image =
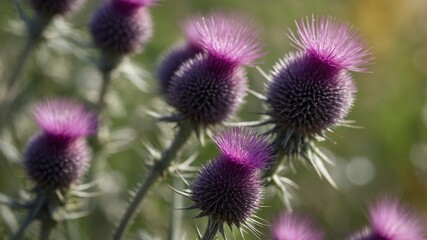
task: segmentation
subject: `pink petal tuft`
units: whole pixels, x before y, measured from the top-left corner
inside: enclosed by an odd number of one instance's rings
[[[272,224],[271,230],[272,234],[272,240],[320,240],[324,239],[324,233],[316,227],[314,222],[312,219],[300,214],[291,213],[290,211],[286,213],[282,214],[280,218]]]
[[[56,99],[52,100],[46,100],[35,104],[32,110],[32,113],[38,125],[45,134],[55,137],[75,139],[96,133],[98,121],[96,114],[88,111],[81,105],[71,100],[65,99]]]
[[[358,72],[363,72],[367,71],[366,66],[372,59],[371,53],[370,51],[361,40],[357,31],[351,26],[349,24],[340,22],[330,16],[326,17],[317,17],[312,16],[311,19],[307,17],[296,23],[297,30],[295,35],[290,29],[288,36],[298,48],[326,63],[332,66]]]
[[[404,240],[425,239],[426,229],[425,224],[406,206],[401,204],[397,199],[391,198],[383,197],[369,207],[369,213],[371,225],[374,232],[387,239],[396,240]]]
[[[202,17],[194,21],[194,27],[200,36],[200,44],[204,50],[208,52],[212,56],[219,59],[230,62],[237,65],[249,65],[262,55],[257,33],[254,30],[247,18],[233,16],[217,12],[205,17]]]
[[[271,154],[271,150],[265,138],[256,134],[249,130],[245,129],[241,127],[236,127],[227,129],[214,138],[214,140],[222,155],[226,156],[230,160],[234,161],[252,169],[262,169],[267,163],[269,159]]]

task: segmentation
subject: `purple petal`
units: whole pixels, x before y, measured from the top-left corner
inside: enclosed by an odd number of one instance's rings
[[[290,29],[289,37],[294,43],[299,48],[328,64],[335,67],[347,69],[353,71],[361,72],[368,71],[365,67],[372,59],[370,51],[360,39],[357,31],[351,26],[349,24],[340,22],[330,16],[326,17],[317,17],[312,16],[311,19],[307,17],[296,23],[297,30],[295,35]]]
[[[200,36],[200,45],[213,57],[238,65],[249,65],[262,55],[257,35],[247,18],[233,16],[222,13],[213,13],[194,22],[194,27]]]
[[[37,123],[44,133],[54,137],[60,137],[74,139],[96,133],[98,120],[96,114],[87,110],[81,105],[71,100],[65,99],[56,99],[52,100],[45,100],[34,105],[32,112]]]
[[[269,159],[271,154],[271,150],[265,138],[253,133],[252,131],[245,129],[241,127],[236,127],[227,129],[220,134],[214,138],[214,140],[222,155],[224,155],[228,159],[252,169],[260,169],[264,167]]]

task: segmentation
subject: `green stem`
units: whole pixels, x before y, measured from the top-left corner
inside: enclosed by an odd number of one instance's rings
[[[49,240],[50,236],[50,235],[56,224],[52,219],[46,218],[41,221],[41,225],[40,240]]]
[[[97,103],[97,108],[98,114],[101,114],[106,104],[105,101],[105,97],[107,93],[109,86],[111,82],[112,76],[112,71],[103,71],[102,74],[103,79],[102,82],[101,89],[99,95],[99,97]]]
[[[126,210],[126,211],[114,233],[113,238],[115,240],[120,240],[125,232],[128,225],[133,216],[137,213],[138,207],[140,203],[149,189],[163,173],[166,170],[170,163],[175,157],[178,151],[180,150],[191,135],[192,128],[188,120],[180,124],[178,132],[175,137],[169,148],[163,152],[160,160],[156,161],[154,165],[149,169],[148,173],[141,186],[138,190],[134,198]]]
[[[179,240],[181,235],[180,233],[182,218],[182,210],[179,209],[183,208],[183,196],[179,194],[172,193],[172,203],[170,208],[169,225],[167,240]],[[182,179],[178,178],[179,177],[174,177],[173,180],[173,187],[180,190],[183,189],[184,185]]]
[[[45,202],[45,197],[42,195],[38,195],[36,199],[32,208],[30,208],[26,216],[22,222],[16,233],[15,233],[11,239],[12,240],[16,240],[21,239],[26,229],[30,224],[37,216],[41,208]]]
[[[221,226],[221,225],[219,222],[212,220],[209,218],[207,227],[206,228],[205,232],[202,237],[201,240],[214,240]]]

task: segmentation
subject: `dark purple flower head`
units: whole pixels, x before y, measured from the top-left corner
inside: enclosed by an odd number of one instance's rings
[[[43,134],[37,134],[27,144],[24,155],[24,166],[27,173],[34,181],[39,186],[45,188],[50,188],[54,189],[61,188],[67,188],[78,179],[86,170],[89,164],[91,154],[85,143],[84,139],[81,139],[62,141]]]
[[[95,133],[97,128],[97,118],[95,114],[88,111],[82,106],[72,101],[64,99],[58,99],[54,100],[47,100],[36,104],[32,110],[35,119],[39,127],[42,131],[32,137],[26,146],[24,157],[24,166],[28,174],[39,186],[49,188],[64,188],[68,187],[80,177],[84,173],[87,168],[91,154],[86,145],[84,137]]]
[[[167,90],[167,101],[178,110],[183,117],[191,119],[197,123],[203,125],[217,124],[229,117],[236,109],[243,98],[247,83],[246,73],[241,67],[242,65],[249,64],[259,56],[259,46],[255,38],[256,34],[252,30],[243,20],[223,14],[213,14],[208,17],[202,17],[200,21],[195,22],[194,25],[200,36],[200,44],[204,52],[197,55],[180,66],[172,78]]]
[[[198,217],[207,216],[216,222],[239,226],[244,225],[249,218],[253,215],[260,205],[262,188],[259,175],[259,171],[252,170],[222,155],[220,155],[212,161],[208,163],[204,166],[195,180],[191,187],[192,192],[190,198],[201,212]]]
[[[97,10],[93,16],[89,26],[93,41],[96,46],[104,51],[120,55],[123,55],[138,52],[144,43],[146,43],[152,35],[152,21],[146,7],[150,6],[155,2],[152,0],[106,0],[101,7]]]
[[[272,224],[271,228],[272,240],[320,240],[324,239],[324,232],[316,227],[315,223],[311,218],[298,214],[288,212],[281,215],[279,219]]]
[[[319,134],[342,121],[349,111],[353,103],[355,88],[353,84],[352,78],[347,71],[332,72],[318,61],[300,52],[295,54],[290,54],[276,64],[273,69],[268,87],[267,94],[268,113],[278,129],[289,130],[304,135],[312,136]]]
[[[211,125],[220,123],[232,115],[236,110],[242,101],[245,94],[247,78],[244,69],[240,68],[230,70],[223,67],[210,60],[208,55],[201,54],[183,64],[175,74],[169,86],[167,97],[168,103],[175,107],[183,117],[191,119],[196,123],[202,125]]]
[[[320,60],[330,66],[340,69],[349,69],[347,70],[362,72],[368,70],[364,67],[371,59],[371,54],[359,37],[357,31],[346,23],[339,22],[331,17],[317,17],[312,16],[311,19],[307,17],[299,22],[296,22],[297,30],[295,35],[291,30],[289,36],[296,46],[311,56]]]
[[[231,66],[245,65],[249,65],[262,55],[260,49],[260,44],[256,33],[251,25],[249,19],[242,17],[237,17],[221,13],[214,13],[207,17],[203,17],[199,20],[194,21],[194,26],[197,31],[200,38],[199,42],[202,48],[209,53],[210,56]]]
[[[57,15],[63,15],[71,13],[75,11],[84,1],[85,0],[31,0],[31,5],[35,12],[41,16],[50,17]]]
[[[32,111],[34,117],[40,129],[42,130],[43,134],[58,139],[76,139],[96,133],[98,121],[96,114],[89,111],[86,108],[79,104],[67,99],[57,99],[53,100],[48,100],[37,103],[33,106]]]
[[[220,151],[219,156],[204,166],[191,187],[192,192],[190,197],[194,202],[196,207],[201,210],[200,216],[208,216],[216,222],[239,226],[246,224],[247,221],[259,207],[262,189],[260,178],[260,169],[270,157],[270,150],[264,138],[242,128],[231,128],[221,133],[219,136],[215,137],[215,141]]]
[[[239,127],[227,129],[220,134],[214,138],[214,140],[221,153],[223,157],[238,164],[253,170],[257,169],[261,169],[265,166],[271,155],[271,151],[268,143],[265,138],[253,133],[249,130]]]

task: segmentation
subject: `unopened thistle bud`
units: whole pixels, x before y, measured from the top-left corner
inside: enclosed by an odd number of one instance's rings
[[[272,224],[271,229],[272,240],[320,240],[324,239],[324,233],[322,230],[318,229],[314,221],[310,218],[302,215],[289,212],[283,214]]]
[[[100,49],[105,52],[118,55],[124,55],[138,52],[142,46],[152,36],[152,22],[147,7],[153,5],[155,1],[153,0],[106,0],[99,9],[95,12],[90,23],[90,31],[94,44]]]
[[[238,227],[244,225],[251,226],[250,221],[251,217],[259,207],[261,199],[262,187],[260,179],[260,171],[265,165],[271,153],[265,139],[248,131],[238,128],[232,128],[224,132],[214,139],[220,151],[220,155],[204,166],[192,185],[190,197],[196,208],[200,209],[199,217],[208,216],[210,220],[221,225],[223,224],[234,225]]]
[[[35,134],[29,141],[25,149],[24,167],[27,173],[34,181],[40,187],[53,189],[66,188],[76,181],[87,169],[91,155],[89,150],[86,145],[84,137],[94,134],[97,128],[97,118],[95,114],[88,111],[81,105],[66,99],[58,99],[54,100],[47,100],[36,104],[32,110],[33,115],[42,133]]]
[[[200,46],[203,48],[204,52],[185,62],[173,76],[168,89],[167,96],[168,102],[177,109],[182,117],[190,119],[202,125],[208,125],[217,124],[229,117],[237,108],[242,100],[245,92],[247,79],[245,70],[240,66],[251,64],[254,60],[260,56],[260,50],[256,35],[250,26],[248,26],[245,20],[221,14],[215,14],[195,22],[195,27],[200,37]]]
[[[31,0],[31,5],[35,12],[39,15],[45,17],[52,17],[56,15],[65,15],[73,12],[85,1],[83,0]]]
[[[406,206],[402,205],[397,199],[387,198],[382,198],[369,207],[369,219],[370,225],[360,232],[353,235],[347,239],[352,240],[407,240],[418,239],[422,240],[427,238],[427,229],[425,223],[411,210]]]

